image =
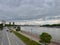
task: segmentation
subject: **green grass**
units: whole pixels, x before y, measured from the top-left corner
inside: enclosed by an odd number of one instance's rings
[[[14,34],[18,37],[25,43],[27,44],[25,45],[40,45],[40,44],[32,40],[21,34],[16,31],[13,31]]]

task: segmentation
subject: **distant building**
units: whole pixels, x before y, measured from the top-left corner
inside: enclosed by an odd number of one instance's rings
[[[11,25],[11,22],[9,22],[9,25]]]
[[[5,27],[6,21],[2,20],[3,27],[4,25]]]
[[[15,22],[13,22],[13,25],[15,25]]]

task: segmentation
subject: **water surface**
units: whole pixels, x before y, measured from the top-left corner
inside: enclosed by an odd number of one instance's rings
[[[38,34],[39,35],[43,32],[47,32],[48,33],[52,36],[52,40],[60,43],[60,28],[53,28],[43,27],[33,26],[35,27],[31,26],[23,26],[20,28],[24,31],[32,32],[34,34]]]

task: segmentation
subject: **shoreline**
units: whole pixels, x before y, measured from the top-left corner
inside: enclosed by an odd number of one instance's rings
[[[45,26],[39,26],[41,27],[52,28],[60,28],[60,26],[56,27],[57,26],[52,27],[48,26],[49,27]]]
[[[39,39],[39,35],[33,34],[31,34],[31,32],[22,31],[21,33],[27,36],[27,37],[31,37],[32,39],[38,42],[39,42],[40,38]],[[51,41],[51,43],[49,45],[53,44],[60,45],[60,43],[53,41]],[[34,38],[35,39],[33,39],[33,38]]]

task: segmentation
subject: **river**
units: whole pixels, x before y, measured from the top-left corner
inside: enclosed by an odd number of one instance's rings
[[[45,27],[33,26],[21,26],[21,28],[23,31],[32,32],[34,34],[38,34],[39,35],[43,32],[45,32],[49,33],[52,37],[52,41],[59,42],[60,44],[60,28],[53,28]]]

